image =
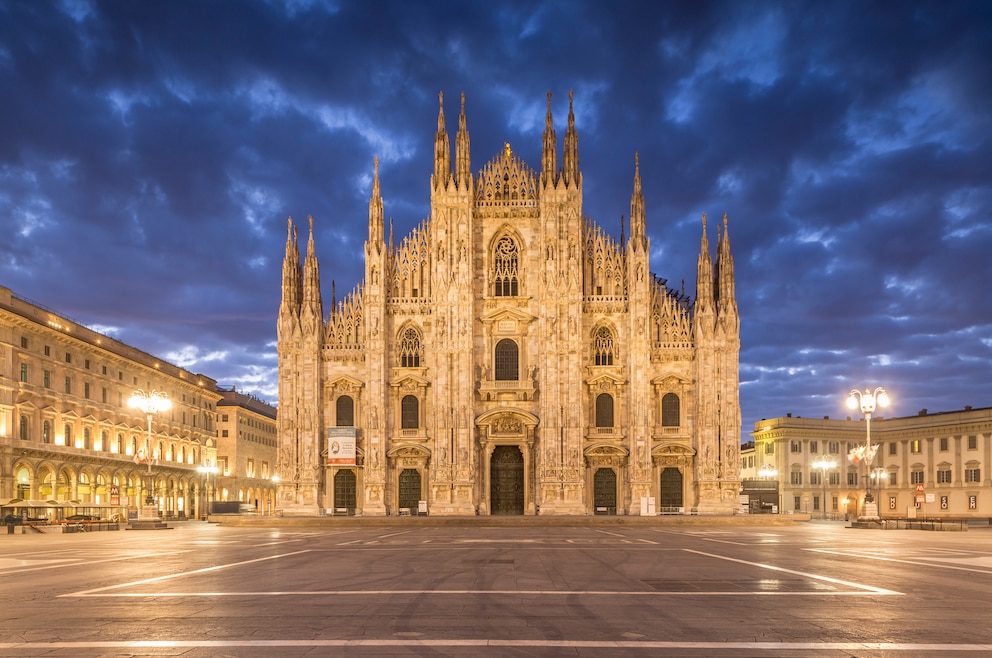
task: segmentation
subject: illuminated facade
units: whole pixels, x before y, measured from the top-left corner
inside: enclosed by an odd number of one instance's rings
[[[353,513],[376,515],[426,512],[437,515],[537,514],[554,515],[651,513],[651,498],[659,511],[731,514],[738,501],[740,422],[738,399],[739,322],[726,216],[718,228],[714,262],[703,217],[694,300],[650,272],[645,204],[638,162],[634,163],[628,234],[617,241],[584,215],[577,135],[571,101],[560,166],[549,96],[539,172],[531,169],[507,144],[473,175],[463,96],[453,154],[441,102],[435,139],[430,216],[397,244],[386,234],[377,162],[369,206],[364,280],[324,316],[312,222],[302,263],[296,230],[290,219],[278,322],[279,384],[279,442],[277,511],[284,514]]]
[[[217,404],[218,422],[216,486],[213,473],[210,478],[212,489],[211,500],[243,502],[252,505],[257,514],[272,514],[277,476],[274,470],[277,452],[276,409],[267,403],[256,398],[230,389],[220,388],[222,398]]]
[[[857,518],[868,487],[878,504],[880,518],[904,518],[914,514],[918,517],[960,519],[992,517],[992,408],[966,409],[932,414],[924,410],[914,416],[891,418],[873,417],[871,424],[872,445],[879,445],[870,468],[847,457],[852,449],[865,443],[866,434],[864,418],[840,420],[800,418],[789,416],[759,421],[754,426],[753,465],[743,464],[742,478],[761,478],[762,469],[775,472],[780,485],[779,510],[808,512],[816,519],[825,511],[828,518]],[[824,456],[837,467],[825,469],[813,467]],[[923,501],[917,509],[917,495],[923,495]]]
[[[0,504],[15,499],[67,502],[75,501],[80,507],[118,505],[136,511],[145,495],[147,463],[138,463],[147,439],[147,420],[145,414],[128,406],[128,398],[137,390],[164,392],[172,401],[172,409],[153,417],[151,454],[153,459],[154,493],[160,513],[167,517],[187,517],[195,515],[200,484],[197,466],[214,461],[216,433],[216,405],[221,398],[212,379],[181,369],[38,306],[0,286]]]

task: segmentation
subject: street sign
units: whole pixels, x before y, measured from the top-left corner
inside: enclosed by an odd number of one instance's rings
[[[916,503],[919,504],[924,504],[926,501],[926,495],[924,494],[916,494]]]
[[[918,483],[915,485],[915,489],[917,493],[923,493],[924,491],[924,484],[922,483]]]

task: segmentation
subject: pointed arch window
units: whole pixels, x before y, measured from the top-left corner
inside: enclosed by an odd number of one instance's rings
[[[502,339],[497,344],[495,348],[495,380],[518,380],[519,364],[517,343],[510,339]]]
[[[614,365],[615,347],[616,344],[613,332],[607,327],[603,326],[598,329],[595,336],[595,343],[594,347],[595,353],[595,366]]]
[[[354,402],[352,397],[344,395],[338,398],[336,402],[336,425],[339,427],[354,427]]]
[[[614,425],[614,401],[613,396],[607,393],[603,393],[597,396],[595,408],[596,416],[596,427],[603,428],[612,428]]]
[[[662,399],[662,426],[667,427],[678,427],[680,424],[680,400],[677,394],[673,393],[666,393]]]
[[[414,429],[419,428],[419,401],[417,397],[413,395],[405,395],[401,401],[401,429]]]
[[[401,367],[421,367],[422,344],[420,334],[415,328],[410,327],[405,329],[401,337],[399,350],[400,354],[400,363]]]
[[[519,274],[519,250],[513,239],[508,236],[503,236],[496,243],[493,250],[493,270],[494,296],[517,296],[519,292],[518,288]]]

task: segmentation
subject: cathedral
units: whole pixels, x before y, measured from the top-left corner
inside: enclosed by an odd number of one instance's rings
[[[737,508],[740,480],[739,321],[726,215],[718,226],[715,252],[711,256],[704,214],[694,300],[652,273],[639,162],[635,156],[627,237],[622,223],[619,242],[583,213],[583,185],[571,93],[560,163],[549,95],[539,171],[522,161],[508,143],[473,174],[463,93],[452,155],[441,95],[430,185],[430,215],[397,243],[386,233],[377,159],[369,204],[364,280],[324,313],[311,217],[305,257],[302,263],[296,225],[289,219],[278,321],[278,512],[288,517],[330,514],[389,515],[562,515],[731,514]]]

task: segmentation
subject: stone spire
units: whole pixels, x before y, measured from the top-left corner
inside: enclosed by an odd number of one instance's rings
[[[547,99],[547,104],[546,123],[543,135],[542,162],[541,182],[542,186],[555,185],[557,177],[557,144],[556,135],[553,125],[553,119],[551,109],[551,92],[548,90]]]
[[[465,111],[465,95],[462,91],[461,98],[461,105],[459,119],[459,125],[456,137],[456,185],[458,189],[465,190],[469,188],[471,177],[470,145],[469,134],[467,128],[467,121]]]
[[[697,263],[697,291],[695,305],[695,314],[698,320],[701,315],[711,314],[713,310],[713,267],[708,243],[707,230],[707,218],[705,212],[702,216],[702,234],[700,252]]]
[[[575,126],[575,121],[573,109],[573,94],[571,90],[569,92],[569,109],[567,130],[564,137],[563,148],[563,169],[562,174],[566,187],[580,187],[581,181],[579,170],[578,138]]]
[[[633,191],[631,199],[630,212],[630,241],[631,249],[635,251],[647,250],[645,205],[639,168],[639,155],[635,152],[635,170]]]
[[[722,231],[719,236],[717,248],[717,258],[715,270],[716,274],[716,295],[718,302],[718,314],[729,330],[734,331],[739,327],[738,314],[735,293],[735,283],[733,259],[731,254],[729,241],[728,218],[724,213]]]
[[[384,246],[384,213],[379,176],[379,164],[378,157],[374,158],[374,174],[372,192],[369,202],[369,246],[379,254]]]
[[[312,215],[309,219],[309,234],[307,246],[307,253],[304,264],[303,281],[303,301],[301,309],[301,325],[305,333],[314,333],[320,328],[323,316],[318,264],[316,256],[313,235],[313,220]]]
[[[443,92],[439,92],[439,105],[438,126],[435,139],[434,158],[434,173],[432,177],[432,188],[436,190],[445,188],[451,176],[451,159],[449,138],[446,131],[443,107]]]
[[[298,316],[300,309],[302,293],[302,271],[300,263],[297,234],[291,216],[287,222],[287,238],[282,273],[282,298],[279,312],[280,316]]]

